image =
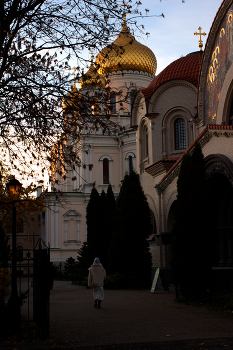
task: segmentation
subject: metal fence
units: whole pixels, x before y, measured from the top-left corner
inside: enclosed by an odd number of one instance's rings
[[[38,334],[42,340],[48,339],[49,333],[49,304],[50,290],[52,287],[52,274],[50,260],[50,249],[45,244],[40,238],[32,250],[20,248],[17,252],[16,270],[17,276],[17,292],[21,302],[21,323],[24,329],[27,329],[28,334],[28,338],[30,338],[30,332],[32,328],[31,326],[32,322],[36,325],[36,329]],[[5,296],[5,302],[8,302],[10,295]],[[9,268],[12,269],[12,265],[10,261]]]

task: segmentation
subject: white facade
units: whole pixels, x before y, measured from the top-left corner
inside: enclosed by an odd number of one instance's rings
[[[145,72],[129,71],[117,72],[113,72],[108,78],[111,91],[122,92],[122,96],[129,96],[128,103],[123,101],[116,93],[116,108],[109,119],[124,127],[124,131],[120,132],[116,135],[110,136],[103,134],[102,129],[97,132],[92,132],[90,128],[83,133],[81,142],[77,144],[76,149],[81,160],[80,165],[73,169],[68,170],[65,181],[60,175],[56,174],[57,184],[53,184],[61,193],[56,201],[56,194],[49,193],[49,205],[45,213],[43,237],[46,244],[50,244],[51,260],[56,263],[63,262],[70,257],[76,258],[78,254],[77,251],[87,239],[86,214],[86,207],[93,187],[94,185],[100,194],[104,189],[105,193],[110,183],[116,196],[119,192],[121,183],[126,173],[130,171],[130,167],[137,168],[136,144],[136,132],[131,126],[131,116],[132,96],[131,91],[139,90],[148,86],[154,77]],[[103,170],[106,159],[108,164],[108,178],[104,177]],[[98,87],[91,87],[88,92],[94,94],[95,89],[100,90]],[[84,93],[89,89],[85,87],[79,91]]]

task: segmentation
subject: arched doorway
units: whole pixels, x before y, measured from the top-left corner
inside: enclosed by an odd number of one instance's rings
[[[212,266],[225,267],[233,267],[233,194],[233,164],[226,156],[218,154],[220,155],[211,155],[206,158],[206,174],[210,188],[211,201],[212,205],[211,209],[213,229],[212,240],[210,243],[210,247],[212,254],[212,260],[211,262]]]
[[[212,265],[222,267],[232,267],[233,265],[233,208],[233,189],[228,179],[222,174],[215,174],[208,179],[210,186],[212,197],[212,201],[213,205],[212,210],[213,229],[212,242]]]

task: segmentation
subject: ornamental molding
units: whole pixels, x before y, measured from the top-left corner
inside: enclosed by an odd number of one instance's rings
[[[74,217],[81,216],[81,214],[75,210],[70,210],[68,211],[64,214],[62,215],[65,217]]]
[[[201,71],[200,75],[198,97],[198,115],[200,119],[205,120],[204,116],[205,110],[204,111],[205,97],[205,91],[207,76],[208,68],[212,51],[213,46],[220,26],[230,6],[233,2],[232,0],[225,0],[221,6],[212,25],[210,33],[209,33],[205,47],[204,54]]]
[[[155,75],[151,74],[150,73],[138,70],[120,70],[116,71],[113,71],[103,75],[106,76],[110,77],[115,76],[117,76],[115,75],[122,77],[127,74],[132,75],[138,75],[152,78],[153,80],[155,77]]]
[[[219,136],[230,138],[228,137],[233,137],[233,129],[232,131],[228,130],[219,130],[215,129],[217,130],[213,130],[212,135],[213,133],[213,136],[217,137],[221,137]]]
[[[173,181],[179,174],[180,172],[181,162],[179,162],[177,166],[174,169],[163,181],[160,185],[161,186],[159,186],[162,191],[164,191]]]
[[[149,113],[144,116],[146,117],[150,120],[155,119],[158,115],[159,117],[159,113]]]
[[[197,92],[197,90],[193,84],[188,82],[184,82],[184,80],[176,81],[178,80],[174,81],[172,82],[174,83],[168,82],[166,83],[156,89],[152,95],[152,96],[150,99],[150,105],[152,105],[152,107],[149,107],[150,112],[147,114],[155,113],[155,105],[161,94],[163,93],[170,88],[181,86],[189,88],[191,90],[196,94]]]
[[[213,136],[214,135],[210,132],[206,132],[208,133],[205,133],[201,139],[200,139],[198,143],[200,144],[201,148],[203,148],[210,140]]]
[[[125,159],[127,159],[131,156],[133,157],[131,158],[136,158],[136,157],[135,153],[131,152],[128,152],[125,157]]]
[[[108,155],[103,155],[99,158],[99,162],[102,162],[104,159],[108,159],[109,162],[113,162],[113,159]]]

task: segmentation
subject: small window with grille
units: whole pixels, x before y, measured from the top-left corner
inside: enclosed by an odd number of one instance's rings
[[[180,118],[176,119],[174,124],[175,142],[175,150],[179,150],[187,148],[186,147],[186,135],[185,126],[185,122],[183,118]]]

